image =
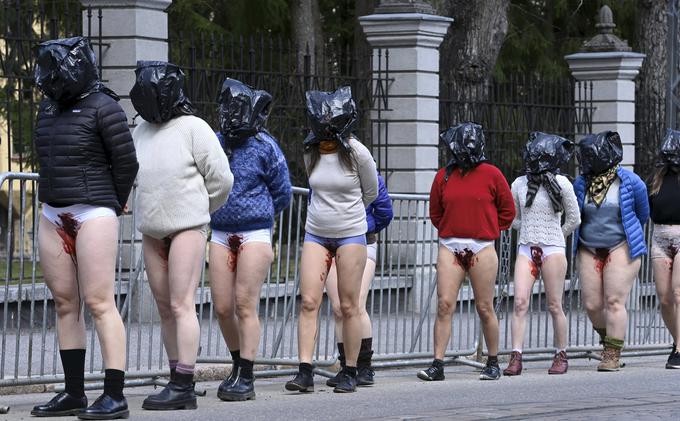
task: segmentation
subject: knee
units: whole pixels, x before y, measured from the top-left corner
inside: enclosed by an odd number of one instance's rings
[[[307,295],[302,295],[301,300],[301,312],[314,313],[318,310],[320,304],[319,300],[315,297]]]
[[[79,310],[79,304],[78,299],[67,298],[54,296],[54,303],[56,312],[58,317],[63,317],[67,316],[71,314],[78,314]]]
[[[622,310],[624,306],[623,307],[623,302],[621,298],[617,297],[608,297],[606,300],[606,310],[609,312],[614,312]]]
[[[339,304],[339,303],[332,306],[333,316],[334,314],[335,319],[342,319],[343,315],[343,313],[341,307]]]
[[[191,302],[170,302],[170,312],[171,316],[175,319],[179,319],[186,316],[190,314],[195,314],[195,305]]]
[[[562,302],[559,300],[555,300],[553,301],[549,300],[547,305],[548,309],[548,310],[553,317],[555,317],[559,316],[563,314]]]
[[[233,303],[224,304],[224,303],[217,304],[215,303],[213,308],[218,318],[222,320],[233,318],[235,314],[235,311]]]
[[[452,315],[455,310],[456,305],[455,301],[443,298],[439,298],[438,301],[437,312],[439,317],[448,317]]]
[[[478,314],[482,322],[487,322],[495,319],[496,317],[494,309],[492,303],[487,303],[477,302],[475,305]]]
[[[601,300],[597,299],[590,298],[588,299],[584,299],[583,302],[584,307],[587,312],[597,312],[603,310],[603,304]]]
[[[98,319],[102,317],[106,314],[112,311],[115,307],[112,301],[108,300],[94,299],[86,299],[85,302],[88,309],[90,313],[94,319]]]
[[[529,300],[525,297],[514,296],[514,308],[513,310],[515,314],[523,315],[527,313],[529,305]]]
[[[244,302],[240,302],[237,300],[235,308],[235,312],[238,318],[243,319],[250,318],[255,316],[256,305],[252,305],[251,303],[246,301]]]
[[[345,318],[349,318],[357,316],[359,313],[359,307],[353,302],[340,302],[341,317]]]

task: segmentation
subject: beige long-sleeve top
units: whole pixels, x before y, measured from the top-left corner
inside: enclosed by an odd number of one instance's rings
[[[348,169],[343,167],[339,159],[338,153],[322,154],[316,166],[309,177],[311,196],[308,208],[305,230],[313,235],[330,238],[341,238],[362,235],[367,232],[366,207],[375,200],[378,194],[378,182],[375,162],[369,150],[356,139],[350,137],[349,142],[352,149],[352,156],[356,168]],[[305,154],[305,163],[310,158]]]
[[[565,211],[555,214],[546,189],[541,185],[531,206],[526,208],[527,180],[526,176],[518,177],[512,184],[511,188],[517,212],[512,227],[519,230],[518,244],[540,244],[565,247],[566,243],[565,238],[575,230],[580,223],[580,212],[572,184],[565,176],[557,175],[556,178],[562,190],[562,204]],[[562,223],[562,216],[564,212],[564,223]]]
[[[137,177],[137,195],[136,199],[137,229],[144,234],[161,239],[179,231],[204,225],[210,222],[210,214],[216,210],[226,202],[233,183],[233,176],[230,170],[228,159],[214,132],[206,122],[196,116],[179,116],[161,124],[154,124],[143,121],[134,129],[133,136],[140,168]]]

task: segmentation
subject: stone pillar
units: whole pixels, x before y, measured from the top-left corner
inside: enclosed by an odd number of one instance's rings
[[[620,134],[624,151],[622,165],[632,170],[635,163],[635,84],[634,80],[638,74],[645,56],[644,54],[632,52],[627,43],[614,35],[612,31],[615,26],[610,8],[605,5],[600,9],[598,28],[600,33],[585,43],[580,52],[565,56],[575,80],[592,84],[592,105],[594,109],[592,116],[592,131],[595,133],[606,130],[616,131]],[[575,100],[584,106],[583,90],[577,88]]]
[[[95,43],[99,34],[99,27],[97,23],[97,9],[102,8],[102,57],[97,57],[102,66],[102,78],[106,85],[121,97],[120,103],[127,115],[129,124],[136,113],[129,99],[129,92],[133,85],[135,78],[134,71],[137,60],[168,60],[168,26],[166,10],[173,0],[80,0],[85,5],[93,8],[92,32],[90,36]],[[87,28],[88,18],[84,11],[84,27]],[[98,45],[93,45],[95,52],[99,53]]]
[[[390,194],[428,194],[438,167],[439,121],[439,48],[453,19],[432,14],[433,10],[427,3],[416,0],[383,0],[373,15],[360,17],[359,21],[372,47],[377,50],[389,50],[389,77],[393,79],[388,88],[388,109],[381,111],[381,120],[387,122],[388,130],[387,178]],[[399,271],[409,276],[412,281],[411,298],[415,312],[420,312],[427,305],[431,285],[434,280],[434,266],[436,262],[437,248],[426,209],[421,209],[421,205],[416,206],[408,205],[395,208],[395,218],[386,237],[392,265],[400,265]],[[428,303],[431,311],[436,310],[436,299]]]
[[[376,14],[360,17],[359,21],[373,49],[389,49],[389,74],[394,80],[389,87],[389,110],[383,111],[381,118],[389,123],[389,150],[387,166],[391,193],[428,193],[438,166],[439,100],[439,47],[451,22],[451,18],[421,13],[379,13],[383,11],[407,11],[411,7],[415,10],[421,10],[422,5],[404,1],[400,3],[395,1],[379,6]]]

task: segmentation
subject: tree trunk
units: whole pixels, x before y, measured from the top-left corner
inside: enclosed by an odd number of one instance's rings
[[[441,77],[450,78],[460,82],[466,82],[476,84],[485,82],[493,70],[508,29],[508,11],[510,0],[447,0],[436,3],[441,13],[454,19],[448,34],[441,47]]]
[[[290,7],[291,11],[294,48],[297,53],[297,64],[300,71],[304,71],[304,58],[308,51],[311,56],[311,70],[313,73],[315,66],[315,57],[323,51],[323,35],[321,21],[321,17],[318,0],[291,0]]]
[[[667,64],[668,48],[667,44],[668,30],[668,18],[667,11],[671,0],[640,0],[639,5],[638,21],[639,35],[639,44],[641,52],[646,55],[641,68],[639,81],[641,91],[651,99],[662,104],[661,113],[665,104],[667,84]],[[663,114],[659,116],[663,122]]]

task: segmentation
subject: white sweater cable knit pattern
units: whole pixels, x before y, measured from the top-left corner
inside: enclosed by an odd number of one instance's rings
[[[228,160],[214,132],[206,122],[196,116],[179,116],[161,124],[152,124],[144,121],[132,132],[140,168],[137,177],[137,195],[136,199],[137,229],[144,234],[161,239],[179,231],[204,225],[210,222],[210,214],[225,203],[233,183],[233,176],[230,170]]]
[[[564,223],[562,224],[562,213],[556,214],[553,209],[546,189],[541,185],[531,207],[526,207],[527,177],[523,176],[517,178],[512,184],[511,188],[517,212],[512,226],[519,231],[518,244],[539,244],[564,247],[566,245],[565,238],[573,232],[580,223],[580,212],[572,184],[565,176],[557,175],[556,178],[562,190],[562,202],[564,209]]]

